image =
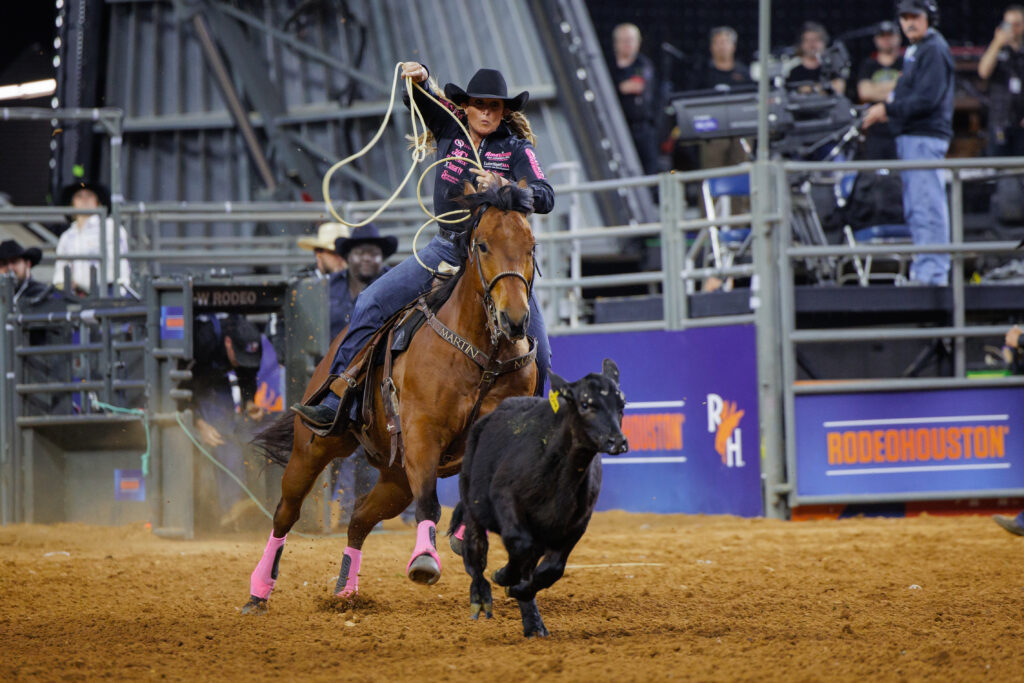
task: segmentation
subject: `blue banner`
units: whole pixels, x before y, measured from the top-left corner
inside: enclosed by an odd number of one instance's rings
[[[603,358],[612,358],[620,369],[620,383],[627,401],[622,428],[630,443],[630,451],[620,456],[603,456],[603,483],[598,510],[618,509],[637,512],[761,515],[763,511],[759,462],[755,333],[753,326],[732,326],[668,332],[659,331],[552,337],[553,370],[570,382],[592,372],[600,372]],[[452,477],[439,487],[448,505],[457,500],[457,478]]]
[[[799,497],[822,496],[891,495],[895,501],[903,494],[1024,489],[1024,445],[1017,433],[1024,421],[1024,388],[1010,387],[935,391],[797,396],[795,406],[797,470],[796,484]]]
[[[161,306],[160,329],[160,338],[162,341],[171,340],[180,340],[184,339],[184,306]]]
[[[114,499],[117,501],[132,501],[145,502],[145,479],[141,469],[114,469]]]

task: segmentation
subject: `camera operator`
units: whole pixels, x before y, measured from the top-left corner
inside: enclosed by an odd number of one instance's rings
[[[893,91],[903,67],[903,58],[901,54],[901,36],[899,30],[892,21],[883,21],[878,24],[874,37],[876,53],[867,59],[861,64],[858,75],[857,91],[859,99],[866,104],[885,102]],[[893,159],[897,157],[895,136],[888,122],[874,124],[866,133],[861,156],[868,160]]]
[[[734,87],[752,84],[747,66],[735,59],[737,40],[737,32],[729,26],[719,26],[711,29],[709,46],[710,58],[694,75],[695,89],[728,92]],[[702,153],[701,168],[715,168],[742,163],[749,160],[737,138],[721,138],[707,141],[701,147]]]
[[[994,156],[1024,156],[1024,81],[1024,6],[1011,4],[1004,12],[1003,21],[996,29],[992,40],[978,64],[978,74],[982,79],[991,80],[989,116],[989,155]]]
[[[826,82],[835,94],[841,95],[845,93],[846,82],[841,78],[833,78],[826,80],[828,75],[823,68],[822,59],[825,53],[829,38],[827,31],[820,23],[809,21],[802,25],[797,49],[797,53],[801,60],[800,64],[792,69],[786,79],[787,85],[797,88],[799,92],[824,92]]]
[[[934,27],[938,19],[938,6],[936,0],[900,0],[898,10],[901,28],[911,44],[905,54],[903,72],[888,102],[873,104],[866,113],[861,126],[866,130],[878,123],[890,121],[896,137],[898,157],[902,160],[936,160],[945,158],[952,135],[954,84],[954,66],[948,43]],[[904,213],[914,244],[948,244],[950,236],[949,215],[942,170],[936,169],[902,171]],[[949,254],[915,254],[909,277],[914,284],[947,286],[950,263]]]

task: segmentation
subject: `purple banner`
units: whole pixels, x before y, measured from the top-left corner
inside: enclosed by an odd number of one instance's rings
[[[145,479],[141,469],[114,469],[114,499],[117,501],[134,501],[145,502]]]
[[[592,372],[600,372],[603,358],[612,358],[619,366],[621,386],[628,400],[622,427],[630,443],[630,451],[622,456],[603,456],[604,475],[598,510],[619,509],[638,512],[728,514],[758,517],[763,511],[759,462],[755,334],[753,326],[732,326],[668,332],[660,331],[552,337],[553,370],[570,382]],[[439,488],[449,505],[457,499],[457,478],[452,477]]]
[[[797,396],[795,405],[797,460],[797,492],[799,496],[847,497],[860,495],[889,496],[895,501],[905,494],[1023,490],[1024,486],[1024,443],[1017,431],[1024,420],[1024,388],[1010,387],[934,391]]]

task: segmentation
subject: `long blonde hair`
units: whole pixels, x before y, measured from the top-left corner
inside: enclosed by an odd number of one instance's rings
[[[513,134],[528,141],[533,145],[536,145],[536,139],[528,119],[521,111],[511,111],[506,108],[502,120],[509,128]],[[426,145],[431,152],[436,151],[436,142],[432,132],[428,129],[417,138],[410,135],[406,136],[410,143],[410,147],[414,147],[418,144]],[[431,76],[425,89],[445,105],[450,105],[458,109],[463,109],[443,96],[435,79]]]

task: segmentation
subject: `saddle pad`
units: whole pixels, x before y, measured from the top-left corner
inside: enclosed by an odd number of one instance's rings
[[[391,348],[392,352],[396,355],[407,350],[410,343],[413,337],[418,330],[426,321],[426,317],[420,310],[414,310],[398,327],[395,331]]]

